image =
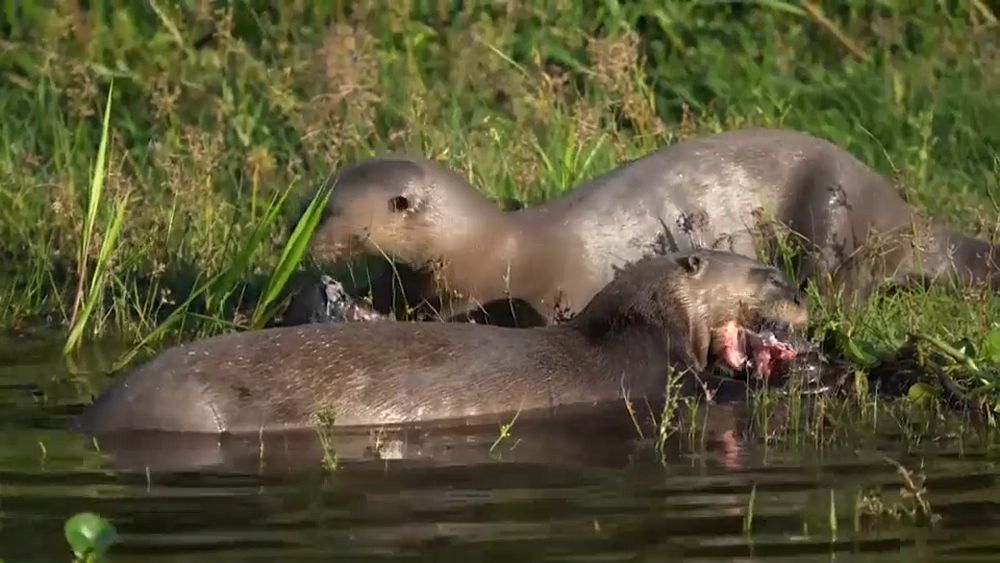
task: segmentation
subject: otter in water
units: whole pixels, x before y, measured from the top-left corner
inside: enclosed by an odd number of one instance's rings
[[[802,331],[809,317],[803,295],[778,270],[751,259],[727,252],[699,250],[666,257],[649,257],[627,267],[572,320],[557,326],[521,329],[483,325],[389,322],[313,324],[226,335],[173,348],[110,386],[78,419],[77,429],[91,433],[137,430],[238,433],[300,429],[314,424],[317,413],[329,408],[339,426],[387,425],[461,420],[478,423],[503,422],[515,413],[529,418],[625,399],[637,401],[662,399],[670,369],[697,375],[717,363],[766,378],[782,371],[797,352],[784,336]]]
[[[695,138],[662,149],[587,182],[560,197],[540,205],[504,213],[457,174],[427,160],[412,158],[376,158],[347,167],[339,175],[326,208],[326,216],[311,239],[311,253],[322,262],[334,262],[360,255],[384,256],[425,275],[405,289],[409,303],[431,302],[439,317],[449,318],[476,309],[505,311],[515,301],[538,313],[533,317],[520,314],[516,324],[547,324],[572,316],[609,282],[615,268],[647,255],[676,253],[699,247],[728,250],[772,263],[774,243],[783,232],[791,243],[800,243],[796,283],[811,276],[844,293],[848,305],[860,303],[880,284],[930,280],[1000,284],[1000,248],[948,229],[908,205],[887,180],[845,150],[825,140],[791,130],[745,129]],[[376,294],[374,306],[383,312],[387,306]]]

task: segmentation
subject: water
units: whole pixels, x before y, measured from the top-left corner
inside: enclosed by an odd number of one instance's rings
[[[116,524],[121,540],[112,548],[112,561],[439,561],[915,561],[994,561],[1000,548],[1000,487],[996,449],[955,440],[927,440],[907,446],[892,425],[827,448],[788,447],[741,435],[745,413],[738,408],[709,411],[703,434],[679,432],[664,447],[664,459],[631,428],[607,427],[592,419],[536,428],[515,423],[510,436],[491,449],[500,434],[497,428],[402,432],[380,436],[339,436],[335,440],[341,465],[332,472],[321,467],[322,450],[315,434],[223,441],[154,436],[98,444],[64,429],[71,418],[105,381],[100,375],[69,377],[57,340],[9,337],[0,344],[0,556],[5,562],[70,560],[61,527],[66,518],[79,511],[96,511]],[[880,490],[885,503],[903,502],[899,472],[883,455],[927,473],[926,498],[941,520],[929,527],[886,516],[853,522],[859,494]],[[742,531],[755,485],[751,534]],[[374,443],[387,459],[364,458]],[[94,348],[88,366],[108,361]],[[830,525],[831,497],[836,511],[836,531]]]

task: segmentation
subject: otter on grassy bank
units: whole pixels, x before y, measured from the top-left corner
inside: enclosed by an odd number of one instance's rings
[[[506,421],[515,413],[555,417],[561,410],[628,399],[662,398],[670,368],[700,373],[717,362],[766,377],[780,370],[796,351],[778,336],[804,329],[808,316],[804,298],[779,271],[751,259],[727,252],[700,250],[667,257],[651,257],[626,267],[575,318],[559,326],[522,329],[453,323],[384,322],[305,325],[226,335],[173,348],[111,385],[77,420],[76,429],[91,433],[137,430],[244,433],[303,428],[314,424],[314,416],[323,409],[331,409],[339,426],[393,425],[447,420]]]
[[[311,239],[311,251],[320,261],[335,262],[359,255],[388,256],[425,276],[406,289],[410,304],[444,298],[439,315],[448,318],[479,309],[506,312],[511,301],[522,302],[537,314],[519,313],[516,325],[547,324],[573,315],[610,281],[615,268],[650,254],[673,254],[699,247],[722,249],[769,261],[767,246],[775,240],[774,224],[786,225],[804,248],[799,257],[802,277],[831,278],[832,290],[843,290],[848,304],[862,302],[879,284],[921,280],[986,283],[1000,288],[1000,248],[945,228],[907,204],[886,179],[843,149],[825,140],[791,130],[745,129],[683,141],[623,165],[541,205],[505,213],[454,172],[425,159],[375,158],[347,167],[339,174],[322,222]],[[375,308],[387,311],[387,304],[376,295]],[[491,324],[509,324],[491,314]]]

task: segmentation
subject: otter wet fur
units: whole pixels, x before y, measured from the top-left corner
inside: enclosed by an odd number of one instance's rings
[[[439,317],[449,318],[497,303],[522,301],[538,315],[516,324],[548,324],[572,316],[612,278],[614,269],[648,255],[670,254],[700,247],[727,250],[773,263],[778,236],[800,246],[796,258],[800,283],[811,276],[832,292],[842,291],[847,305],[862,303],[879,285],[932,281],[1000,284],[1000,249],[995,245],[949,230],[906,203],[887,179],[837,145],[804,133],[779,129],[742,129],[690,139],[659,150],[587,182],[560,197],[536,206],[504,213],[462,177],[429,160],[414,158],[373,158],[345,168],[336,180],[324,218],[311,241],[311,253],[322,262],[335,262],[360,255],[385,256],[425,275],[426,284],[412,284],[406,297],[413,304],[445,296]]]
[[[649,257],[627,267],[572,320],[556,326],[524,329],[455,323],[397,322],[322,323],[231,334],[175,347],[116,381],[76,420],[76,429],[95,434],[135,430],[224,433],[249,433],[310,427],[321,410],[333,413],[337,426],[372,426],[458,420],[505,423],[515,414],[551,416],[573,409],[628,399],[638,404],[663,398],[670,368],[693,375],[718,365],[763,376],[779,372],[795,354],[791,345],[773,336],[803,332],[809,317],[804,297],[777,269],[733,253],[700,250],[669,257]]]

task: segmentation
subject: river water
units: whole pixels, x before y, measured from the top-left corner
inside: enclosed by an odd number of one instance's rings
[[[997,450],[988,436],[906,439],[898,424],[883,421],[875,428],[822,446],[807,438],[796,442],[765,440],[761,431],[747,431],[747,409],[721,408],[695,414],[697,433],[684,424],[659,449],[646,431],[602,425],[597,417],[541,427],[515,424],[501,441],[499,429],[405,430],[379,435],[334,436],[331,447],[323,448],[318,434],[231,439],[142,436],[103,443],[68,431],[66,426],[108,379],[99,370],[110,360],[99,347],[87,351],[81,365],[70,366],[59,354],[59,338],[7,336],[0,343],[0,553],[4,563],[71,560],[61,526],[73,513],[93,510],[112,521],[120,533],[110,561],[489,561],[995,561],[1000,559],[1000,485]],[[903,478],[893,460],[928,477],[921,498],[936,516],[933,524],[871,508],[878,497],[884,507],[913,508],[917,501],[900,494]],[[337,454],[337,467],[323,465],[324,452]]]

